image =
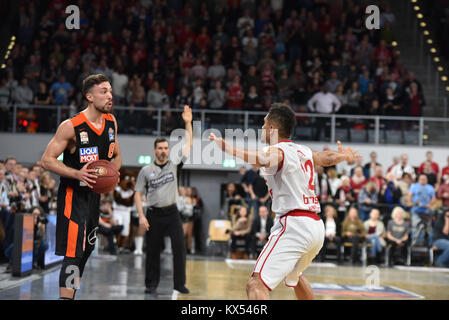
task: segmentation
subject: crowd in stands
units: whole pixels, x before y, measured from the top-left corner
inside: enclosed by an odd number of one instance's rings
[[[297,112],[420,116],[425,103],[421,85],[414,74],[405,70],[398,53],[391,45],[394,35],[392,28],[396,19],[387,2],[381,5],[381,30],[367,30],[364,24],[365,8],[356,1],[335,1],[305,0],[299,1],[257,0],[185,1],[180,0],[130,1],[78,1],[81,17],[79,30],[66,30],[64,9],[68,2],[64,0],[51,0],[46,10],[37,7],[37,3],[22,1],[20,8],[20,23],[16,44],[0,77],[0,130],[8,130],[12,110],[4,107],[9,104],[70,106],[69,110],[62,113],[63,118],[76,113],[82,104],[80,89],[83,79],[90,74],[103,73],[111,79],[116,105],[127,106],[124,111],[116,112],[120,128],[129,133],[151,134],[155,123],[155,112],[149,110],[136,117],[136,107],[163,109],[181,107],[187,103],[195,109],[265,111],[275,101],[289,102]],[[55,129],[55,107],[50,109],[25,109],[18,115],[19,127],[29,132]],[[176,127],[179,115],[164,110],[162,128],[169,132]]]
[[[325,223],[326,237],[323,248],[317,259],[324,262],[329,243],[335,245],[337,262],[343,262],[347,255],[353,263],[360,263],[360,247],[368,243],[368,257],[375,263],[381,263],[388,247],[389,264],[406,263],[407,247],[413,246],[434,247],[443,252],[436,261],[438,266],[449,267],[449,156],[446,164],[439,164],[433,161],[433,154],[429,151],[422,163],[415,167],[408,164],[408,155],[404,154],[399,158],[395,158],[390,166],[384,168],[377,160],[377,154],[373,151],[367,164],[362,162],[346,163],[338,167],[315,167],[315,191],[320,200],[322,210],[321,217]],[[247,169],[241,167],[241,180],[235,183],[228,183],[224,191],[223,212],[232,221],[231,240],[231,256],[252,258],[257,257],[257,247],[254,243],[259,242],[259,235],[266,226],[271,224],[263,212],[270,212],[271,199],[263,179],[258,173],[257,168]],[[267,234],[262,237],[266,240],[270,229],[266,229]]]
[[[14,238],[14,225],[16,213],[31,213],[34,217],[34,248],[33,267],[38,268],[44,268],[44,256],[45,252],[48,248],[48,242],[46,238],[46,225],[48,221],[46,217],[49,214],[56,214],[56,182],[51,176],[49,172],[44,171],[38,163],[30,167],[26,167],[16,161],[14,157],[10,157],[5,160],[0,160],[0,262],[12,262],[12,257]]]

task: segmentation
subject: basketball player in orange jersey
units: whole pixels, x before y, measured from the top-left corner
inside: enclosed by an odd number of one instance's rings
[[[271,106],[269,113],[265,116],[261,140],[269,145],[261,151],[233,147],[212,133],[209,139],[215,141],[222,150],[251,164],[260,168],[260,173],[264,178],[272,198],[272,210],[276,215],[269,239],[258,258],[251,277],[247,284],[246,290],[249,299],[269,299],[269,292],[273,289],[283,280],[286,285],[294,288],[295,294],[298,299],[314,299],[311,286],[302,273],[310,264],[322,247],[325,233],[324,225],[318,214],[320,210],[320,205],[314,190],[315,166],[331,166],[344,161],[352,161],[360,157],[355,149],[343,148],[338,141],[338,151],[329,151],[317,152],[304,145],[298,145],[289,140],[296,124],[294,111],[286,104],[276,103]]]
[[[117,123],[115,117],[110,113],[113,101],[111,84],[108,78],[101,74],[88,76],[82,83],[82,94],[87,103],[87,108],[76,115],[60,124],[55,135],[49,143],[41,159],[42,165],[45,169],[61,176],[57,200],[56,255],[64,256],[59,279],[60,299],[74,299],[75,293],[82,276],[86,262],[94,248],[99,220],[100,195],[90,190],[96,181],[95,170],[87,169],[87,165],[93,161],[104,159],[112,162],[118,171],[121,167],[122,159],[119,144],[117,138]],[[63,153],[63,161],[61,162],[56,159]]]

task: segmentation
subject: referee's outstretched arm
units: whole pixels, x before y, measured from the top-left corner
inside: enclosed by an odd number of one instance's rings
[[[192,112],[191,108],[187,105],[185,105],[184,108],[184,112],[182,113],[182,117],[185,123],[186,135],[185,139],[186,139],[185,145],[183,147],[183,155],[187,158],[189,157],[191,148],[192,148],[193,144],[193,139],[192,118],[193,120]]]

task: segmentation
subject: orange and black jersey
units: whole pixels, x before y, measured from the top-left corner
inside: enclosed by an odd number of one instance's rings
[[[69,149],[65,149],[63,156],[63,163],[67,166],[79,170],[88,162],[98,160],[106,160],[110,161],[112,160],[116,143],[115,138],[116,129],[113,117],[111,114],[103,114],[102,118],[103,122],[100,129],[95,128],[87,119],[83,111],[81,112],[70,119],[74,127],[75,132],[76,148],[72,154]],[[71,185],[73,187],[81,187],[85,185],[74,179],[65,178],[61,178],[61,182]]]

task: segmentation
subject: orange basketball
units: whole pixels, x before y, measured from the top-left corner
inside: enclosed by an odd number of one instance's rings
[[[114,165],[110,162],[106,160],[97,160],[88,165],[87,169],[92,169],[96,170],[95,175],[97,175],[96,183],[93,186],[93,191],[99,194],[106,193],[112,191],[117,184],[119,180],[119,173],[116,169]]]

